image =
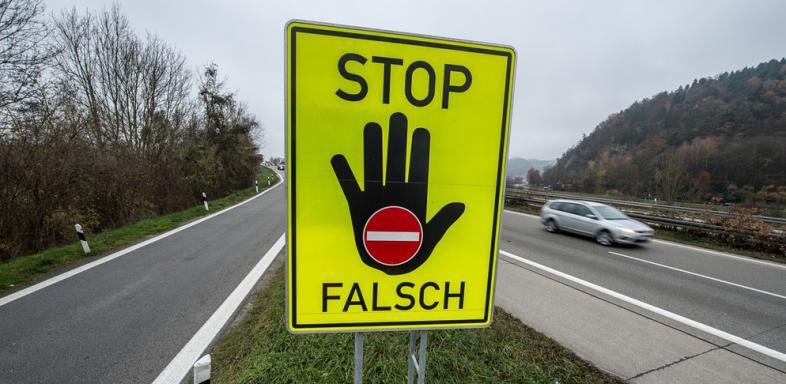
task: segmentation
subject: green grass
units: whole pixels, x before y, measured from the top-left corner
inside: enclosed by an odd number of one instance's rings
[[[352,383],[354,338],[352,334],[332,334],[292,335],[285,329],[284,312],[284,285],[283,268],[279,268],[266,288],[258,292],[251,300],[251,308],[240,323],[229,330],[213,349],[211,354],[213,375],[212,382],[221,384],[260,383]],[[619,379],[598,370],[549,338],[535,331],[500,309],[496,309],[492,326],[486,329],[447,330],[429,332],[427,368],[427,383],[621,383]],[[371,383],[406,383],[408,332],[378,332],[365,335],[364,381]]]
[[[144,238],[170,230],[194,219],[213,213],[251,197],[255,194],[255,188],[251,187],[236,192],[225,197],[210,201],[210,212],[206,212],[201,204],[192,208],[166,215],[145,219],[132,224],[115,229],[105,231],[94,235],[86,233],[91,250],[89,257],[104,255],[120,248],[127,246]],[[41,275],[49,273],[68,266],[86,257],[78,241],[67,245],[50,248],[38,253],[15,258],[0,264],[0,292],[6,291],[22,285],[34,284]],[[260,174],[260,192],[267,187],[267,177],[273,175],[273,185],[278,179],[274,172],[262,166]]]

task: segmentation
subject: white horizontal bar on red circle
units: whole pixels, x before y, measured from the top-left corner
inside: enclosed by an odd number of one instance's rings
[[[389,231],[366,231],[366,241],[398,241],[405,242],[420,241],[420,232],[411,232]]]

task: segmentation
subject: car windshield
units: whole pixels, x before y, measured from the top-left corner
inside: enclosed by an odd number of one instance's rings
[[[614,208],[609,206],[596,206],[592,208],[594,208],[604,219],[609,220],[618,220],[629,219],[625,214]]]

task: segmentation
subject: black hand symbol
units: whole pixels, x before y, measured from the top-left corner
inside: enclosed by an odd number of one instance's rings
[[[401,113],[393,113],[390,118],[390,125],[386,179],[383,186],[382,173],[382,130],[378,123],[368,122],[364,129],[364,191],[360,190],[358,183],[345,157],[339,154],[333,156],[331,163],[348,203],[354,231],[356,246],[363,262],[390,275],[404,274],[414,270],[426,261],[447,230],[462,214],[465,208],[463,203],[454,202],[443,207],[430,221],[426,221],[428,185],[430,133],[425,129],[419,128],[414,131],[412,143],[409,173],[409,180],[405,182],[406,147],[407,143],[407,117]],[[383,208],[392,206],[403,207],[415,215],[422,229],[422,242],[414,255],[405,262],[397,265],[384,264],[370,255],[364,243],[364,229],[370,217]]]

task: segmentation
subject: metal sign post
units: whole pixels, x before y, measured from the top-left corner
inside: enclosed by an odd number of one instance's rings
[[[425,384],[425,379],[428,335],[427,331],[411,331],[409,334],[409,341],[407,357],[408,364],[407,379],[407,384],[414,384],[417,376],[417,384]],[[362,384],[363,356],[364,333],[357,331],[354,335],[354,384]]]
[[[417,376],[417,384],[425,384],[426,361],[427,353],[427,331],[410,331],[408,353],[407,357],[408,361],[408,369],[407,384],[415,384],[415,376]],[[416,355],[416,349],[420,349],[417,357]],[[419,342],[419,348],[417,345]]]
[[[354,334],[355,336],[355,340],[354,344],[355,348],[354,355],[354,384],[362,384],[362,377],[363,355],[363,349],[364,333],[358,332]]]

